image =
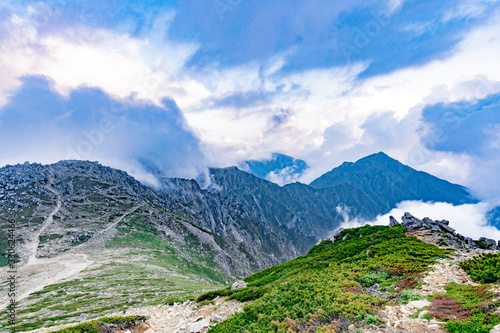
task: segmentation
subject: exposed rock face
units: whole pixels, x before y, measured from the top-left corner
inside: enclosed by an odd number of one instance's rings
[[[390,220],[389,227],[393,227],[393,226],[401,224],[392,216],[390,216],[389,219]]]
[[[416,175],[416,171],[379,153],[365,159],[354,168],[341,167],[329,176],[328,184],[314,188],[305,184],[295,183],[281,187],[235,168],[210,169],[206,188],[202,188],[196,180],[161,178],[159,189],[145,186],[122,171],[106,167],[94,162],[78,161],[62,161],[52,165],[26,164],[0,168],[0,205],[4,208],[0,213],[0,222],[10,217],[21,216],[18,230],[20,239],[29,239],[52,210],[56,197],[46,187],[50,175],[54,180],[53,190],[61,194],[62,206],[50,228],[46,230],[38,255],[50,257],[65,250],[69,245],[90,240],[102,230],[108,228],[114,219],[133,207],[142,207],[137,213],[162,233],[163,237],[177,243],[173,247],[185,246],[185,239],[197,239],[201,250],[207,252],[228,274],[244,276],[304,254],[327,233],[337,228],[344,220],[344,214],[354,217],[368,218],[385,213],[395,206],[391,203],[409,199],[403,195],[409,191],[399,191],[386,200],[382,191],[379,195],[369,195],[374,191],[381,191],[394,176],[398,181],[409,175]],[[431,189],[437,188],[453,190],[454,197],[441,196],[435,200],[451,202],[468,200],[468,192],[463,188],[440,180],[432,176],[418,173],[420,180],[426,179]],[[412,192],[412,198],[427,200],[426,192],[420,189]],[[0,241],[6,240],[5,228],[0,226]],[[491,247],[490,242],[481,242],[486,246]],[[439,230],[446,229],[444,221]],[[24,249],[20,246],[19,253],[23,254]],[[355,184],[347,181],[356,178]],[[338,207],[345,207],[341,214]],[[373,179],[381,182],[378,186]],[[464,240],[472,244],[472,240]]]
[[[423,231],[431,231],[443,233],[443,237],[440,238],[437,245],[446,246],[452,246],[458,248],[464,248],[473,249],[475,248],[489,250],[495,250],[499,249],[495,240],[482,237],[478,240],[473,240],[472,238],[466,237],[454,231],[456,230],[449,226],[449,221],[445,220],[433,220],[427,217],[421,220],[415,217],[408,212],[405,212],[403,216],[401,225],[407,228],[408,232]],[[390,220],[389,227],[399,224],[391,215]],[[500,246],[500,241],[498,243]]]
[[[340,234],[344,229],[345,228],[340,228],[336,230],[328,239],[329,240],[332,242],[335,242]]]

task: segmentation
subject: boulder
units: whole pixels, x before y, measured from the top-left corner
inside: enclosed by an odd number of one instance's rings
[[[390,216],[389,219],[390,223],[389,221],[389,226],[390,228],[397,225],[401,225],[400,224],[393,216]]]
[[[485,245],[486,249],[495,250],[497,249],[497,243],[495,240],[486,238],[485,237],[481,237],[480,239],[479,237],[479,243],[481,243]]]
[[[453,234],[455,231],[456,230],[452,228],[447,225],[443,224],[439,224],[439,227],[443,230],[449,233]]]
[[[198,333],[202,331],[202,330],[210,325],[210,320],[209,318],[205,318],[193,323],[189,323],[186,327],[186,333]]]
[[[421,224],[422,222],[421,220],[415,217],[408,212],[405,212],[403,216],[402,217],[402,225],[404,226],[408,226],[414,224]]]
[[[335,242],[337,238],[344,229],[345,228],[340,228],[336,230],[328,239],[329,240],[332,242]]]
[[[233,290],[242,289],[247,287],[247,283],[241,280],[237,280],[239,281],[234,282],[232,286],[231,285],[231,290]]]
[[[86,315],[82,313],[77,319],[76,321],[79,322],[85,321],[87,320],[87,316]]]
[[[211,320],[210,318],[211,322],[216,323],[222,322],[224,319],[224,318],[218,315],[214,314],[213,316],[212,314]]]

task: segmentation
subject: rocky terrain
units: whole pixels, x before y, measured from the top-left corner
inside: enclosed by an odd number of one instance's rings
[[[485,285],[475,282],[459,265],[464,262],[485,253],[498,253],[497,245],[487,239],[471,240],[456,233],[449,227],[448,221],[417,218],[406,212],[400,222],[391,216],[389,227],[405,226],[406,236],[413,236],[428,244],[436,246],[447,251],[448,255],[439,259],[422,273],[399,281],[396,286],[409,285],[401,289],[403,293],[392,295],[378,284],[383,284],[381,280],[367,288],[351,288],[355,293],[363,295],[376,295],[382,299],[395,299],[372,314],[369,320],[351,321],[332,320],[338,332],[404,333],[451,332],[446,328],[447,321],[432,317],[433,296],[446,294],[450,286],[456,285],[489,290],[497,298],[486,299],[491,309],[487,310],[497,316],[500,323],[500,306],[491,308],[491,304],[500,304],[500,288],[497,284]],[[125,315],[146,316],[146,320],[135,328],[135,332],[156,333],[204,333],[210,327],[218,324],[238,313],[242,313],[244,304],[232,298],[216,297],[211,301],[187,302],[145,307],[136,306],[115,315]],[[354,240],[359,237],[350,238],[351,232],[356,232],[356,228],[338,232],[328,240],[331,244],[342,243],[349,239]],[[248,282],[236,281],[230,289],[232,293],[251,289],[254,279],[250,278]],[[78,324],[78,323],[42,329],[35,331],[39,333],[51,332]],[[308,325],[296,326],[290,319],[286,325],[290,328],[290,332],[303,332],[295,328],[307,329]],[[485,331],[495,333],[500,329],[499,325]],[[319,327],[310,320],[310,327]],[[263,277],[265,271],[256,275]]]

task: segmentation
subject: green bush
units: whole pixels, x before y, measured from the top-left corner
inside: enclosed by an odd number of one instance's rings
[[[53,333],[101,333],[101,328],[102,324],[113,324],[123,326],[130,326],[134,325],[140,321],[145,321],[147,317],[141,316],[129,316],[125,317],[113,317],[103,318],[74,326],[57,331]]]
[[[493,302],[495,294],[488,290],[491,286],[487,285],[471,286],[452,283],[446,287],[446,294],[440,294],[429,296],[431,300],[439,295],[443,295],[453,299],[463,308],[469,310],[470,315],[466,318],[461,320],[455,319],[448,320],[444,327],[450,332],[455,333],[488,333],[492,328],[500,323],[500,317],[492,311],[499,306],[500,302]]]
[[[460,264],[460,265],[471,277],[474,281],[484,283],[492,283],[500,281],[500,254],[485,253],[481,255],[465,261]]]
[[[258,332],[293,332],[300,331],[298,327],[307,327],[312,332],[330,332],[344,323],[362,320],[366,322],[375,323],[378,319],[375,314],[389,300],[365,293],[362,289],[376,283],[394,285],[399,281],[423,271],[439,257],[445,256],[449,251],[421,242],[414,237],[405,236],[406,228],[399,226],[391,228],[380,226],[366,226],[361,228],[344,230],[339,237],[346,239],[334,242],[325,241],[311,249],[308,254],[283,264],[266,269],[246,278],[247,288],[231,292],[230,298],[242,300],[252,299],[254,302],[244,305],[244,312],[235,315],[211,328],[209,333]],[[225,292],[203,294],[200,299],[211,299]]]

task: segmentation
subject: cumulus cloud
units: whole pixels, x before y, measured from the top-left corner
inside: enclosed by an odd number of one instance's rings
[[[103,14],[92,18],[98,2],[71,2],[64,8],[46,6],[43,2],[18,5],[9,0],[0,12],[0,104],[11,103],[24,81],[19,79],[29,74],[50,77],[63,104],[83,87],[94,87],[114,100],[124,100],[135,94],[135,99],[147,100],[162,109],[165,95],[175,101],[200,141],[198,149],[204,152],[210,166],[230,166],[279,151],[307,161],[311,168],[302,180],[309,181],[347,160],[355,160],[373,152],[384,151],[401,161],[446,179],[463,183],[479,193],[495,192],[500,186],[483,187],[476,178],[498,178],[491,170],[499,165],[494,161],[481,159],[467,151],[443,151],[419,139],[428,136],[428,129],[420,118],[426,105],[477,100],[500,90],[500,70],[497,64],[500,55],[498,11],[493,0],[462,1],[454,16],[445,21],[450,4],[425,3],[433,9],[432,24],[427,25],[428,15],[410,2],[390,1],[332,5],[321,0],[293,6],[304,15],[292,16],[288,6],[263,3],[249,17],[244,9],[256,5],[243,2],[221,23],[211,4],[183,2],[177,10],[160,8],[146,15],[144,7],[126,2],[115,11],[112,5],[103,4]],[[338,57],[339,36],[349,36],[375,22],[382,29],[372,35],[355,60],[348,62],[329,59]],[[415,17],[420,31],[416,37],[414,29],[408,29],[407,17]],[[382,21],[375,19],[372,10],[390,9]],[[428,32],[437,26],[447,32],[438,38]],[[275,26],[277,16],[282,19],[283,26]],[[489,171],[478,168],[489,163]],[[476,4],[484,9],[471,10]],[[221,25],[213,25],[213,18]],[[248,52],[253,48],[260,52]]]
[[[163,99],[161,106],[133,98],[123,99],[114,99],[100,89],[83,87],[72,91],[68,96],[62,96],[55,90],[53,82],[44,77],[31,77],[22,78],[22,85],[0,110],[0,165],[13,164],[28,160],[45,163],[50,163],[65,159],[96,160],[108,165],[127,171],[146,183],[155,185],[154,175],[194,178],[205,166],[204,157],[199,146],[199,141],[191,132],[180,110],[172,99]]]

